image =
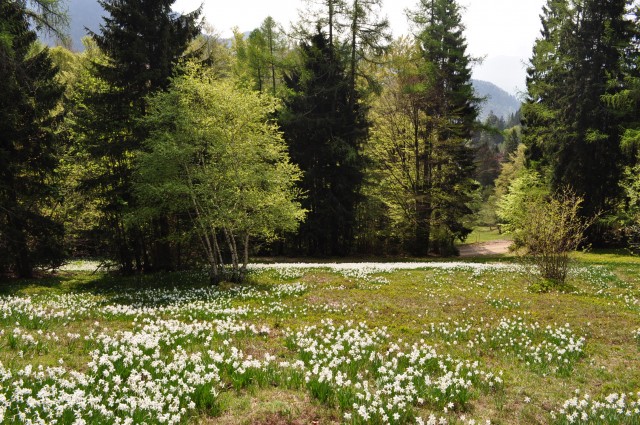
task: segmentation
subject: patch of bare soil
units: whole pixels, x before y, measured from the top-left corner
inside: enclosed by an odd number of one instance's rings
[[[464,245],[459,247],[460,257],[470,257],[492,255],[505,254],[509,252],[509,248],[513,242],[509,240],[496,240],[494,241]]]

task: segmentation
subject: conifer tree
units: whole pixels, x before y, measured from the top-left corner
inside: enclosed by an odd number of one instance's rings
[[[199,35],[199,10],[187,15],[178,15],[171,10],[172,0],[105,0],[100,3],[107,13],[99,33],[90,33],[106,59],[93,64],[94,74],[103,84],[99,90],[89,88],[84,117],[79,117],[81,130],[85,133],[86,148],[97,164],[98,171],[86,182],[86,186],[93,189],[103,201],[104,229],[122,269],[130,270],[172,269],[172,249],[167,239],[170,232],[169,217],[160,218],[151,223],[142,223],[130,214],[136,207],[131,190],[131,183],[135,152],[141,148],[147,130],[138,123],[146,110],[146,96],[166,88],[177,64],[192,40]]]
[[[57,266],[63,257],[62,244],[63,227],[51,218],[51,209],[56,199],[55,171],[60,143],[56,130],[62,117],[55,110],[61,99],[64,89],[56,80],[57,69],[53,65],[47,48],[33,54],[32,49],[37,36],[30,28],[27,11],[20,2],[4,1],[0,3],[0,213],[0,271],[10,271],[21,277],[30,277],[36,266]]]
[[[620,136],[620,123],[616,113],[603,99],[621,90],[623,78],[620,66],[631,37],[630,22],[626,16],[628,1],[622,0],[549,0],[543,10],[541,35],[535,44],[527,78],[528,98],[523,108],[523,141],[528,148],[529,164],[546,177],[553,190],[569,186],[583,199],[582,214],[588,216],[609,210],[619,199],[618,183],[621,169]],[[598,240],[592,235],[592,242]]]
[[[362,161],[359,151],[359,146],[366,135],[367,125],[362,107],[356,102],[350,102],[349,77],[346,72],[344,64],[336,53],[326,33],[319,31],[301,46],[301,66],[285,77],[285,85],[295,93],[285,101],[286,108],[281,117],[281,124],[290,147],[291,158],[303,171],[301,187],[308,197],[303,201],[303,207],[309,211],[307,220],[301,225],[297,240],[298,248],[311,255],[347,255],[352,247],[356,205],[359,197],[359,189],[362,178]]]
[[[348,64],[351,90],[356,91],[357,77],[363,76],[371,86],[376,84],[371,75],[364,75],[361,71],[361,61],[374,61],[382,56],[387,49],[391,39],[388,19],[380,17],[380,12],[382,5],[382,0],[352,0],[346,5],[344,13],[348,22],[348,39],[346,43],[349,53]],[[353,101],[356,96],[352,96]]]
[[[418,39],[422,64],[422,78],[413,88],[420,94],[419,103],[425,118],[417,130],[417,137],[424,140],[424,149],[418,159],[417,169],[417,190],[420,195],[416,197],[416,255],[425,255],[432,249],[442,254],[449,254],[456,250],[453,244],[455,239],[463,239],[471,230],[464,225],[464,217],[471,213],[469,205],[474,187],[473,176],[473,152],[470,142],[478,114],[478,100],[474,93],[471,81],[471,60],[466,51],[466,44],[459,6],[455,0],[421,0],[416,11],[410,15],[419,30]]]
[[[281,65],[284,46],[281,33],[275,20],[269,15],[263,22],[260,28],[260,30],[265,38],[267,50],[266,55],[266,60],[269,70],[271,81],[271,92],[274,97],[277,93],[278,80],[281,78],[276,79],[276,71]]]

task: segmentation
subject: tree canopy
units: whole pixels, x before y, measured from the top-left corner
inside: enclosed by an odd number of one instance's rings
[[[269,118],[275,111],[277,103],[274,99],[241,87],[235,80],[217,80],[205,70],[189,65],[185,75],[173,78],[168,90],[157,94],[149,100],[149,111],[144,120],[145,125],[152,129],[144,144],[145,149],[139,156],[134,190],[140,206],[136,215],[141,221],[164,216],[168,213],[186,216],[192,224],[188,237],[193,237],[200,242],[214,280],[219,280],[225,271],[223,257],[229,257],[231,279],[238,280],[248,261],[250,238],[273,240],[280,232],[294,232],[305,213],[299,204],[300,192],[295,186],[300,177],[299,169],[289,161],[284,140],[275,123]]]

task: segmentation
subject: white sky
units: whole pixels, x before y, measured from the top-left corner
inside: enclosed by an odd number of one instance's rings
[[[539,17],[542,7],[546,0],[459,0],[463,8],[463,20],[467,29],[468,52],[473,56],[485,58],[485,62],[474,69],[474,77],[492,82],[512,93],[524,90],[525,72],[524,62],[529,59],[535,38],[539,35],[540,23]],[[224,37],[230,36],[232,27],[236,26],[243,32],[257,28],[266,16],[271,16],[286,28],[298,19],[298,10],[304,8],[305,4],[303,0],[177,0],[173,8],[180,12],[189,12],[204,3],[203,11],[206,19]],[[405,34],[409,31],[404,11],[408,8],[414,8],[418,0],[386,0],[383,11],[389,18],[394,36]]]

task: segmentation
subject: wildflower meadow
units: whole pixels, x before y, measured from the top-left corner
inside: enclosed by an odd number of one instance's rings
[[[3,286],[0,298],[0,423],[9,424],[389,424],[640,424],[640,261],[618,261],[605,256],[585,255],[573,270],[567,284],[556,292],[540,293],[530,271],[512,263],[467,262],[302,264],[252,264],[248,284],[210,286],[205,272],[186,272],[127,278],[92,271],[85,265],[72,266],[53,277]]]

